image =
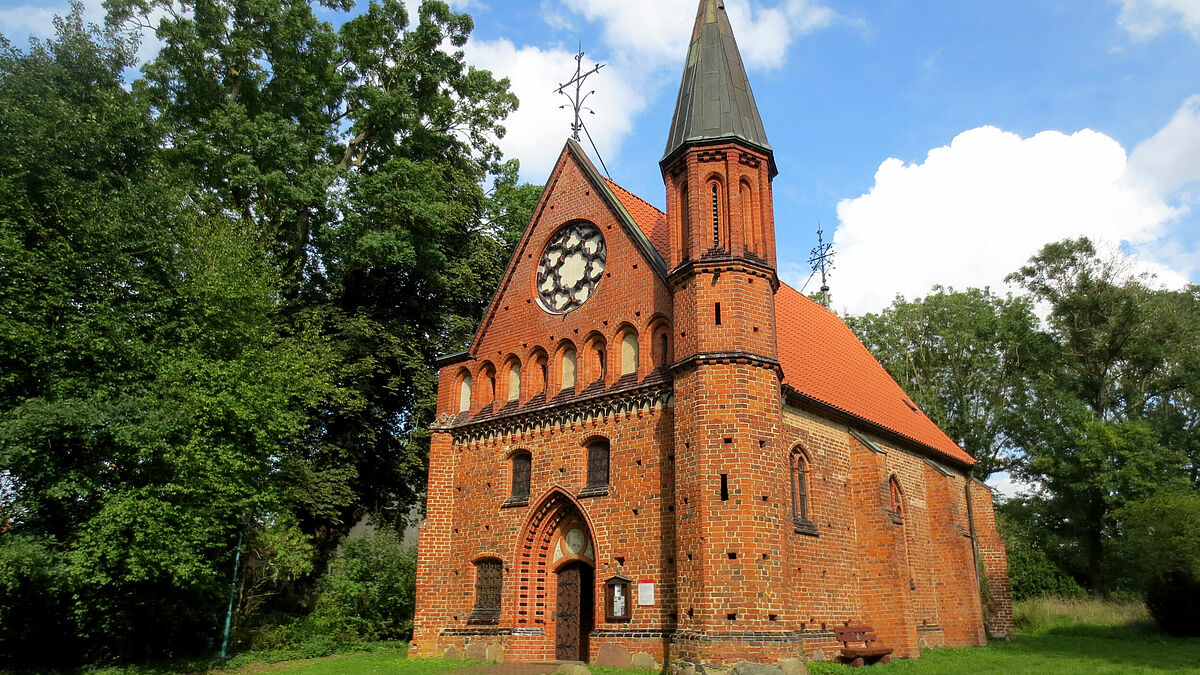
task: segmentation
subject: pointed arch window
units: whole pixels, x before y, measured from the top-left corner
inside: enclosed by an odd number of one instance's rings
[[[893,475],[889,480],[889,505],[888,513],[894,523],[899,524],[903,524],[904,512],[904,502],[903,493],[897,478]]]
[[[794,448],[790,454],[789,462],[790,466],[790,483],[792,502],[792,517],[796,533],[814,535],[819,535],[817,527],[810,517],[809,463],[807,457],[800,448]]]
[[[485,625],[495,625],[499,623],[502,592],[502,563],[499,559],[488,558],[476,561],[475,603],[474,608],[468,618],[468,624]]]

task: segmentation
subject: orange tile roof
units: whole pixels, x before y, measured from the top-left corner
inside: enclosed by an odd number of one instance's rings
[[[921,411],[908,407],[911,400],[844,322],[833,313],[782,282],[776,297],[777,332],[779,341],[779,359],[784,371],[784,383],[803,395],[892,432],[953,459],[970,464],[976,462]],[[667,260],[670,242],[666,216],[656,208],[606,177],[606,183],[659,253]]]
[[[629,213],[657,251],[665,260],[669,260],[669,232],[665,214],[649,203],[625,189],[610,179],[605,177],[605,181],[614,194]]]
[[[956,460],[972,465],[976,462],[915,405],[910,408],[911,399],[842,320],[824,307],[786,284],[782,284],[776,296],[776,319],[779,344],[779,359],[784,371],[784,384],[813,399],[883,428]]]

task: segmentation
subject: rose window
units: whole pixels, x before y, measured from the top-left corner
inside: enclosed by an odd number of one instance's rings
[[[606,260],[606,247],[603,235],[595,225],[581,222],[566,226],[557,232],[546,247],[537,271],[537,287],[539,300],[544,309],[552,313],[564,314],[578,308],[592,296],[603,274]]]

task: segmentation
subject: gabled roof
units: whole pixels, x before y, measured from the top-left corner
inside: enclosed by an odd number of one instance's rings
[[[771,156],[771,151],[725,8],[723,0],[701,0],[699,6],[663,160],[667,161],[681,148],[688,144],[724,139],[736,139],[757,147]]]
[[[958,461],[970,465],[976,462],[918,408],[845,323],[826,308],[785,284],[781,285],[776,297],[776,317],[780,362],[784,372],[784,385],[790,387],[803,397],[835,409]]]

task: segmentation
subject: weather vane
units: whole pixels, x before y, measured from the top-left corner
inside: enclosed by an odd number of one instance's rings
[[[819,225],[817,230],[818,238],[818,246],[811,249],[809,262],[812,266],[813,274],[820,272],[822,283],[820,290],[822,304],[829,308],[829,293],[830,289],[827,282],[827,275],[834,267],[833,261],[834,255],[832,243],[826,244],[823,239],[823,228]]]
[[[604,168],[606,175],[608,171],[598,150],[582,118],[584,111],[595,116],[595,111],[585,105],[586,100],[596,92],[592,90],[583,93],[583,87],[587,78],[599,72],[606,65],[598,63],[585,73],[582,68],[582,62],[585,55],[580,41],[579,50],[575,57],[577,65],[574,75],[570,80],[559,85],[555,91],[568,99],[574,112],[574,119],[571,126],[573,139],[577,142],[581,142],[580,131],[586,134],[592,147]],[[566,109],[569,105],[563,104],[559,109]]]

